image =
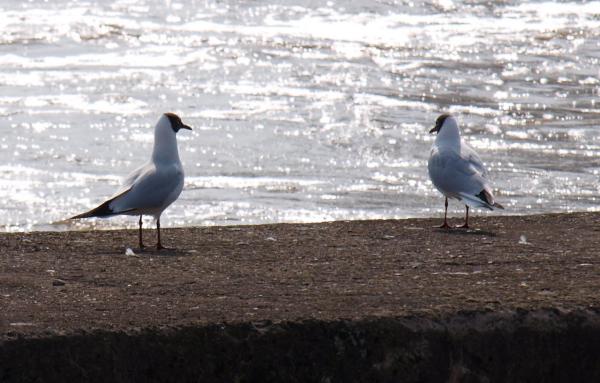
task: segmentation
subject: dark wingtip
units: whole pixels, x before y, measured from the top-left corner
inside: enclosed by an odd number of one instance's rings
[[[491,208],[496,208],[504,210],[504,207],[500,204],[494,201],[493,197],[488,191],[484,189],[478,194],[476,196],[488,205],[490,210],[494,210]]]
[[[97,207],[89,211],[69,218],[70,220],[73,219],[89,218],[96,217],[107,217],[116,214],[109,206],[113,199],[112,199],[103,203]]]
[[[499,209],[500,209],[504,210],[505,208],[500,204],[496,202],[494,202],[493,206]]]
[[[131,187],[117,195],[104,202],[97,207],[87,212],[72,217],[68,219],[88,218],[95,217],[106,217],[135,211],[138,209],[133,208],[116,212],[110,207],[110,203],[129,192],[131,189]]]

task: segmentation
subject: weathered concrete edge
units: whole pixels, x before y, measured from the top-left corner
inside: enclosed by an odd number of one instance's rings
[[[0,382],[62,382],[69,381],[92,382],[234,382],[434,382],[455,381],[484,382],[533,381],[555,382],[600,381],[600,307],[570,311],[553,309],[494,312],[459,312],[443,318],[412,317],[325,321],[311,320],[278,323],[264,322],[177,327],[167,327],[125,331],[96,330],[77,334],[34,337],[22,337],[0,341]]]

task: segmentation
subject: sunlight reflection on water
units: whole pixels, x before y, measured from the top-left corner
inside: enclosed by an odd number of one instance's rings
[[[307,1],[274,1],[268,4],[237,1],[189,4],[148,0],[137,2],[115,1],[81,7],[65,0],[46,3],[7,1],[0,6],[5,17],[0,20],[0,106],[1,126],[0,231],[135,226],[130,218],[61,224],[63,218],[90,208],[112,194],[122,177],[146,159],[152,144],[151,128],[162,111],[176,111],[196,130],[179,136],[180,152],[188,177],[184,194],[165,214],[165,226],[259,223],[432,216],[440,213],[443,201],[427,180],[426,161],[433,138],[426,133],[439,113],[447,110],[459,116],[465,140],[474,146],[488,166],[506,214],[597,210],[600,145],[597,129],[600,113],[596,105],[600,96],[600,2],[530,2],[446,1],[403,3],[329,2],[327,6]],[[453,204],[453,212],[461,213],[461,206]]]

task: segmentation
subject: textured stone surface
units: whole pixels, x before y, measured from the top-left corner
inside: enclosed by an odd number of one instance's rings
[[[440,230],[431,228],[438,220],[402,220],[339,222],[314,224],[165,229],[163,242],[177,246],[178,250],[136,252],[135,256],[124,254],[136,241],[136,231],[0,234],[0,381],[70,381],[106,379],[112,381],[197,381],[201,375],[204,381],[462,381],[599,381],[598,308],[600,304],[600,247],[598,215],[585,213],[518,217],[477,217],[471,222],[478,230]],[[147,242],[155,233],[146,231]]]

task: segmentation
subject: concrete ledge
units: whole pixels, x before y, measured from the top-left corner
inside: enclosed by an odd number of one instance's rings
[[[135,230],[56,232],[0,234],[0,381],[5,382],[199,382],[600,382],[600,215],[594,212],[529,216],[473,217],[471,230],[441,230],[432,228],[440,219],[420,219],[166,229],[162,240],[178,250],[125,252],[137,239]],[[148,242],[155,231],[145,231]]]
[[[7,382],[333,382],[600,382],[600,310],[582,310],[567,312],[556,310],[518,311],[507,312],[466,312],[439,319],[416,317],[329,321],[309,320],[298,322],[273,323],[269,322],[197,326],[150,328],[136,331],[93,331],[61,336],[20,337],[0,343],[0,381]]]

